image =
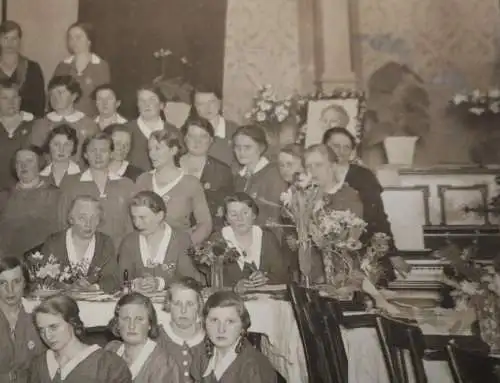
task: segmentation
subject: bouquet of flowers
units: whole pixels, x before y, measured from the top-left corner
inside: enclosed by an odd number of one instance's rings
[[[482,338],[490,347],[492,351],[500,351],[500,328],[498,324],[500,320],[500,277],[495,271],[493,267],[478,264],[473,258],[476,249],[472,246],[461,250],[456,244],[451,244],[443,249],[437,251],[434,255],[449,263],[451,267],[450,271],[443,281],[448,285],[454,288],[451,294],[455,301],[457,310],[465,311],[469,307],[474,309],[476,313]]]
[[[36,290],[57,290],[66,282],[71,278],[71,274],[69,266],[63,269],[61,267],[56,258],[52,255],[46,257],[38,251],[37,252],[30,254],[28,258],[29,264],[29,272],[31,281],[33,282]]]
[[[284,216],[293,222],[297,232],[297,244],[299,259],[299,265],[302,276],[310,277],[312,267],[310,254],[311,248],[311,238],[310,236],[314,213],[320,206],[321,200],[319,197],[319,187],[312,182],[312,178],[305,173],[295,174],[293,183],[287,191],[281,195],[281,200],[283,207]]]
[[[201,266],[201,272],[205,271],[207,267],[210,269],[211,286],[217,288],[223,288],[223,269],[224,265],[235,261],[241,256],[235,245],[225,240],[221,234],[215,234],[203,243],[190,249],[190,255],[197,265]]]
[[[383,257],[385,257],[390,248],[390,237],[384,233],[375,233],[372,237],[370,243],[366,249],[361,262],[361,269],[371,282],[375,284],[383,278],[385,273],[384,269],[380,264]]]

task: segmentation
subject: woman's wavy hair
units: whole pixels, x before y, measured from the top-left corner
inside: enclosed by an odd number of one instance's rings
[[[227,216],[228,206],[230,203],[237,202],[244,204],[250,208],[256,217],[259,215],[259,208],[257,204],[254,199],[244,192],[236,192],[230,195],[229,195],[224,198],[223,211],[223,216],[227,221]]]
[[[82,30],[85,34],[90,43],[90,50],[92,50],[96,39],[94,26],[90,23],[86,22],[78,21],[68,27],[67,31],[67,35],[69,36],[69,32],[74,28],[78,28]]]
[[[61,124],[52,129],[49,133],[47,137],[43,146],[43,151],[46,153],[50,153],[50,144],[54,137],[58,135],[62,135],[66,137],[66,138],[73,143],[73,148],[71,154],[73,157],[77,153],[79,141],[77,135],[76,130],[67,124]]]
[[[234,307],[236,310],[242,322],[242,333],[235,349],[236,353],[240,353],[247,337],[247,332],[251,325],[250,315],[245,305],[243,300],[239,295],[232,291],[218,291],[211,295],[207,300],[202,311],[203,323],[206,332],[206,320],[210,311],[215,308]],[[205,338],[205,344],[206,350],[209,356],[213,356],[214,345],[207,335]]]
[[[40,171],[45,168],[47,162],[43,151],[40,147],[30,144],[26,144],[28,145],[23,145],[15,151],[10,161],[10,167],[12,175],[19,181],[19,177],[17,176],[16,167],[17,156],[19,152],[26,151],[32,152],[36,155],[38,164],[38,170]]]
[[[162,211],[166,216],[167,208],[165,202],[161,196],[152,191],[148,190],[143,190],[145,191],[141,191],[131,198],[129,205],[129,207],[146,207],[156,214]]]
[[[180,158],[188,152],[185,147],[184,140],[179,130],[177,129],[166,127],[165,129],[156,131],[151,134],[150,139],[154,139],[159,143],[163,144],[170,148],[177,148],[177,152],[174,156],[174,163],[176,166],[180,166]]]
[[[30,281],[30,274],[26,262],[22,261],[17,257],[13,256],[6,256],[4,257],[0,257],[0,274],[5,271],[12,270],[18,267],[20,267],[23,276],[24,282],[24,295],[28,294],[30,291],[31,284],[30,286],[31,279]]]
[[[186,137],[190,127],[194,126],[198,127],[203,130],[212,138],[214,138],[215,134],[214,128],[208,120],[198,117],[189,117],[183,125],[180,130],[183,137]]]
[[[36,318],[36,315],[41,313],[54,315],[62,317],[64,321],[72,326],[75,336],[82,342],[85,334],[85,327],[79,315],[79,309],[78,305],[74,299],[64,294],[57,294],[59,295],[52,296],[42,301],[40,305],[33,310],[33,318]]]
[[[233,144],[236,137],[240,135],[245,135],[251,139],[260,146],[261,150],[261,156],[268,150],[269,145],[267,136],[265,130],[261,126],[257,125],[245,125],[239,127],[235,132],[232,137]]]
[[[49,82],[47,90],[49,94],[54,88],[62,86],[66,88],[70,93],[76,96],[74,103],[78,102],[82,95],[82,90],[80,85],[75,78],[70,75],[63,75],[59,76],[54,76]]]
[[[357,142],[356,139],[353,134],[346,129],[347,128],[337,127],[332,127],[334,128],[330,128],[325,131],[322,138],[322,142],[324,145],[328,145],[329,140],[330,142],[331,137],[337,134],[343,135],[349,139],[351,143],[352,149],[355,150],[357,146]]]
[[[172,296],[172,290],[174,287],[193,291],[196,293],[198,306],[198,311],[201,318],[203,307],[203,299],[202,294],[203,286],[197,281],[191,277],[179,277],[171,282],[168,286],[166,291],[163,308],[164,312],[170,312],[171,308]]]
[[[327,159],[330,163],[334,164],[338,163],[339,159],[337,155],[333,150],[333,149],[328,146],[324,144],[315,144],[310,146],[305,150],[304,155],[304,160],[309,154],[314,153],[319,153]]]
[[[136,292],[131,293],[127,294],[120,298],[115,307],[113,318],[109,321],[108,327],[114,336],[121,338],[119,327],[119,315],[120,309],[126,305],[131,304],[141,305],[146,308],[148,315],[148,319],[150,327],[148,332],[148,336],[150,339],[154,339],[158,338],[160,331],[157,316],[156,310],[151,300],[151,299],[140,293]]]

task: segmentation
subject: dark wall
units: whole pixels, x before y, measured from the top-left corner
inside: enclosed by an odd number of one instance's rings
[[[93,23],[96,33],[95,52],[110,62],[113,82],[118,89],[122,98],[122,113],[129,117],[135,116],[136,90],[140,85],[149,83],[161,74],[160,60],[154,58],[153,53],[161,48],[171,50],[175,55],[166,60],[165,78],[183,76],[190,84],[203,83],[222,90],[224,55],[224,47],[227,0],[79,0],[79,20]],[[181,64],[180,57],[186,57],[188,65]]]

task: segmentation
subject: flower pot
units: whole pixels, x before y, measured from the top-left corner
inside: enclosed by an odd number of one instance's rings
[[[388,163],[396,165],[412,165],[414,157],[416,143],[419,137],[416,136],[396,136],[392,137],[388,137],[384,139],[384,145],[387,157]]]

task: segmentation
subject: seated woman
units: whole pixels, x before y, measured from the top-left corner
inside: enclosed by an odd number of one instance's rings
[[[132,136],[132,141],[134,145],[129,154],[129,160],[131,164],[143,170],[148,171],[152,169],[151,159],[148,156],[148,142],[153,132],[166,130],[177,130],[177,128],[165,121],[163,109],[164,110],[167,99],[160,89],[156,86],[151,86],[147,85],[138,89],[137,94],[137,105],[139,113],[139,117],[135,120],[129,121],[126,125]]]
[[[115,307],[114,315],[109,324],[112,334],[121,339],[121,341],[112,341],[104,348],[114,352],[125,360],[131,371],[133,382],[140,383],[180,383],[181,379],[179,367],[175,362],[160,346],[156,341],[159,335],[159,328],[156,311],[150,299],[139,293],[133,292],[120,298]]]
[[[68,212],[75,197],[85,195],[99,199],[103,212],[103,219],[99,228],[101,232],[111,237],[117,250],[122,240],[132,229],[128,208],[129,199],[133,194],[134,186],[131,180],[119,177],[109,172],[109,165],[113,148],[113,142],[110,136],[102,132],[96,135],[88,138],[83,145],[84,157],[90,167],[83,174],[66,177],[60,186],[62,193],[59,219],[63,225],[67,223]]]
[[[221,291],[213,294],[208,298],[203,309],[203,322],[207,335],[207,356],[192,367],[192,374],[196,382],[203,383],[277,383],[277,375],[269,360],[249,343],[246,338],[246,334],[251,324],[250,316],[242,298],[232,291]]]
[[[50,162],[40,173],[40,175],[46,178],[48,182],[55,186],[59,187],[66,175],[74,175],[80,173],[80,168],[77,163],[71,160],[71,157],[75,155],[78,147],[78,140],[75,129],[65,123],[54,128],[47,137],[44,147],[44,151],[49,154]]]
[[[180,164],[185,173],[197,177],[203,186],[209,209],[216,228],[221,228],[223,224],[222,207],[225,196],[233,193],[233,179],[230,167],[222,161],[208,155],[209,151],[214,139],[214,128],[207,120],[190,118],[181,129],[187,149],[187,153],[180,158]]]
[[[33,358],[42,353],[45,349],[32,320],[32,316],[25,311],[22,302],[22,297],[28,289],[29,275],[27,268],[18,258],[12,257],[0,258],[0,343],[2,347],[0,354],[0,382],[12,382],[27,383],[29,367]]]
[[[224,207],[226,221],[230,224],[222,229],[222,235],[228,245],[235,248],[240,255],[236,262],[229,263],[224,266],[224,284],[235,287],[239,292],[267,284],[278,284],[287,282],[288,267],[275,236],[272,232],[255,224],[256,219],[259,213],[259,208],[253,199],[243,192],[238,192],[233,195],[226,197]]]
[[[168,208],[166,218],[167,222],[174,228],[188,232],[194,244],[199,244],[208,237],[212,230],[212,220],[203,188],[199,180],[195,176],[185,174],[183,170],[179,168],[179,159],[184,153],[183,139],[178,130],[170,130],[154,131],[149,140],[149,154],[154,166],[154,171],[142,174],[137,180],[136,185],[139,190],[152,190],[163,198]],[[195,226],[191,226],[191,221],[194,216]]]
[[[64,295],[56,295],[44,300],[33,312],[34,321],[42,339],[49,348],[46,352],[36,357],[31,365],[29,383],[48,383],[53,382],[80,383],[84,382],[101,383],[132,383],[132,376],[124,360],[111,351],[104,350],[97,345],[87,345],[82,341],[85,330],[84,325],[79,315],[79,307],[73,299]]]
[[[101,130],[106,129],[109,125],[116,124],[123,124],[128,123],[126,119],[118,113],[118,108],[120,107],[121,101],[118,97],[115,88],[110,84],[104,84],[95,88],[91,96],[97,106],[98,115],[94,120]]]
[[[102,219],[102,210],[99,200],[90,196],[77,196],[70,207],[68,219],[69,229],[54,234],[48,237],[43,246],[41,253],[47,257],[52,254],[59,262],[62,268],[69,266],[82,274],[78,280],[74,281],[75,288],[86,289],[101,289],[109,293],[119,288],[120,278],[118,274],[118,267],[116,254],[111,237],[96,231]]]
[[[57,210],[60,198],[60,193],[58,189],[50,185],[40,177],[39,173],[43,165],[43,154],[39,148],[32,146],[20,148],[14,155],[14,167],[18,180],[17,184],[10,189],[0,192],[0,254],[12,255],[20,257],[29,250],[43,243],[48,236],[62,228],[58,223]]]
[[[205,352],[205,333],[201,324],[201,311],[203,307],[202,288],[201,284],[192,278],[188,277],[181,277],[170,283],[166,291],[164,310],[170,315],[160,328],[160,335],[157,342],[162,346],[169,355],[173,357],[177,364],[184,382],[189,383],[193,382],[190,376],[190,371],[193,361],[201,360]]]
[[[134,182],[144,171],[131,164],[126,160],[133,144],[131,132],[128,130],[127,126],[119,124],[110,124],[104,131],[112,137],[114,148],[112,155],[112,159],[109,166],[109,172],[118,176],[128,178]]]
[[[53,111],[47,114],[44,118],[36,120],[33,127],[30,139],[31,143],[39,147],[43,147],[51,130],[58,125],[66,124],[72,127],[77,133],[78,141],[80,144],[73,159],[80,164],[81,154],[81,146],[85,139],[99,132],[99,129],[93,120],[82,112],[75,109],[75,104],[81,96],[82,91],[77,81],[72,77],[68,75],[66,76],[56,76],[48,83],[48,92],[50,105]]]
[[[167,208],[162,198],[153,192],[149,191],[143,191],[134,196],[130,203],[130,212],[136,231],[126,236],[121,244],[119,252],[119,263],[120,275],[127,271],[129,279],[132,283],[134,290],[145,293],[163,290],[174,276],[189,276],[202,281],[200,273],[196,269],[188,253],[191,243],[188,233],[174,229],[166,223],[165,219],[167,212]]]
[[[268,147],[268,144],[265,131],[259,126],[249,126],[240,126],[233,137],[233,144],[236,157],[239,163],[242,167],[235,178],[235,190],[249,194],[256,202],[261,213],[258,218],[257,224],[262,225],[267,224],[269,220],[275,223],[279,222],[280,212],[280,199],[281,195],[286,189],[286,184],[281,178],[277,166],[269,161],[264,155]],[[279,230],[274,230],[280,235]]]
[[[34,116],[21,110],[20,108],[21,102],[20,92],[17,84],[5,81],[0,83],[0,146],[2,149],[0,152],[0,189],[14,186],[17,180],[12,172],[11,164],[11,160],[14,154],[19,148],[28,144],[34,120]],[[2,76],[2,70],[0,65],[0,79]],[[1,25],[0,27],[0,37],[1,35]],[[0,52],[0,62],[2,56]],[[0,41],[0,47],[2,44],[0,39]]]
[[[110,82],[110,71],[109,64],[99,56],[92,52],[93,46],[95,42],[94,30],[92,25],[84,22],[76,22],[69,27],[67,31],[67,47],[72,55],[58,64],[54,72],[54,77],[64,75],[70,75],[78,82],[82,90],[82,94],[75,107],[90,117],[96,116],[96,108],[91,98],[91,94],[96,87]]]

